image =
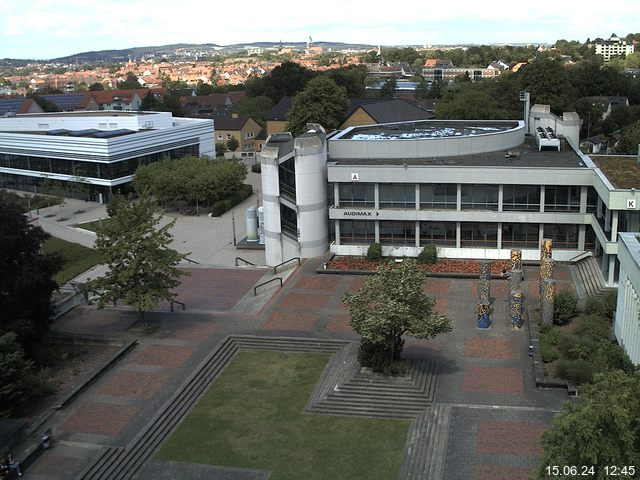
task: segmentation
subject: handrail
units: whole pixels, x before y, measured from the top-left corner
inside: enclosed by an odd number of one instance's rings
[[[195,264],[199,264],[200,262],[195,261],[187,257],[183,257],[183,259],[191,263]]]
[[[301,261],[300,257],[294,257],[292,258],[287,260],[273,267],[273,273],[276,274],[276,272],[277,268],[286,264],[294,260],[297,260],[299,266],[301,265]]]
[[[578,261],[584,259],[582,258],[592,257],[593,255],[591,251],[587,250],[587,251],[581,253],[575,256],[568,261],[571,263],[575,263]]]
[[[235,260],[235,265],[236,267],[239,266],[238,263],[239,260],[243,261],[246,264],[255,266],[257,265],[247,260],[240,257],[236,257]]]
[[[257,294],[257,289],[262,286],[266,285],[274,281],[279,280],[280,284],[280,288],[281,287],[283,286],[283,282],[282,278],[279,277],[275,277],[254,287],[254,296],[258,295]]]
[[[172,300],[171,302],[170,300],[170,311],[173,312],[174,312],[174,304],[178,304],[182,306],[182,308],[183,312],[186,308],[186,307],[185,303],[176,300]]]

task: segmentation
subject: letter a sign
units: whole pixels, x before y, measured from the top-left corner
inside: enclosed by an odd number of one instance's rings
[[[359,173],[351,173],[351,181],[359,181]]]

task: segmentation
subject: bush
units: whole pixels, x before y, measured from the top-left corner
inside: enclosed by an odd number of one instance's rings
[[[420,253],[418,257],[418,263],[423,264],[435,264],[437,260],[437,248],[435,244],[431,243],[426,245]]]
[[[613,315],[616,309],[617,293],[616,291],[612,291],[601,297],[589,297],[586,302],[584,310],[585,314],[595,314],[609,319],[613,319]]]
[[[540,329],[540,339],[541,343],[547,344],[550,346],[557,346],[560,340],[563,336],[563,332],[559,329],[544,325]]]
[[[575,334],[598,341],[601,339],[609,339],[611,331],[611,323],[609,319],[598,314],[590,313],[592,314],[582,315],[575,321],[576,325],[574,331]]]
[[[543,363],[548,363],[560,358],[560,353],[556,347],[548,344],[540,342],[540,352]]]
[[[567,360],[563,359],[557,363],[555,372],[556,376],[566,379],[578,385],[585,383],[589,383],[592,381],[594,372],[593,367],[590,363],[583,359]]]
[[[211,210],[212,215],[216,217],[220,216],[233,207],[233,204],[229,198],[224,200],[219,200],[213,203]]]
[[[369,247],[367,251],[367,255],[366,256],[367,260],[375,262],[380,261],[382,258],[382,248],[380,244],[378,243],[374,243],[369,246]]]
[[[564,334],[560,339],[558,343],[558,347],[564,358],[575,359],[587,359],[595,348],[596,344],[591,338],[578,336],[573,334]]]
[[[597,372],[604,372],[614,370],[622,370],[630,375],[635,368],[629,357],[622,347],[611,341],[607,340],[601,340],[598,344],[592,356],[592,360],[594,367]]]
[[[575,293],[569,290],[562,290],[557,293],[554,306],[554,323],[562,325],[571,321],[577,314],[577,305],[578,299]]]
[[[228,198],[216,201],[213,204],[210,211],[212,215],[217,217],[221,215],[243,201],[250,196],[254,192],[251,185],[242,184],[241,188],[231,193]]]
[[[255,173],[261,173],[261,164],[259,163],[255,163],[251,165],[251,171]]]

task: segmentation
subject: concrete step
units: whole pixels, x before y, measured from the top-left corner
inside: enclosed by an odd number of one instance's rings
[[[446,453],[446,446],[448,438],[448,432],[451,413],[451,407],[447,405],[436,405],[433,411],[432,421],[434,422],[434,428],[429,440],[428,457],[427,461],[428,471],[427,478],[434,480],[440,480],[443,478],[445,457]]]
[[[398,397],[422,400],[429,402],[430,400],[424,393],[410,388],[391,388],[373,387],[348,384],[339,386],[330,393],[339,392],[344,394],[353,395],[376,396],[383,398],[391,398]]]
[[[372,406],[379,405],[402,408],[406,406],[410,408],[417,407],[424,410],[429,404],[426,398],[422,399],[418,398],[407,398],[400,395],[394,396],[381,397],[377,395],[355,395],[351,393],[342,393],[337,392],[328,394],[325,401],[335,404],[352,405],[370,405]]]
[[[413,418],[418,414],[422,413],[423,409],[409,410],[392,409],[377,407],[362,407],[348,406],[350,407],[328,404],[316,405],[312,411],[312,413],[328,415],[347,416],[360,416],[382,418]]]

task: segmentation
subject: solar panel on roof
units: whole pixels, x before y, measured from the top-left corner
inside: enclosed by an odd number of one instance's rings
[[[7,113],[17,113],[20,109],[24,101],[23,97],[19,99],[4,99],[0,100],[0,115],[3,115]]]
[[[84,94],[68,94],[66,95],[47,95],[43,96],[44,99],[53,103],[61,110],[71,110],[79,107],[81,102],[84,97]]]
[[[47,131],[47,135],[56,135],[60,136],[62,135],[66,135],[70,133],[70,130],[66,129],[53,129],[55,130],[51,130]]]
[[[103,131],[93,134],[93,137],[98,138],[112,138],[129,134],[134,133],[134,131],[126,129],[116,129],[118,130]]]
[[[85,130],[73,131],[69,132],[69,135],[74,137],[78,137],[87,136],[100,132],[100,130],[94,129],[83,129]]]

